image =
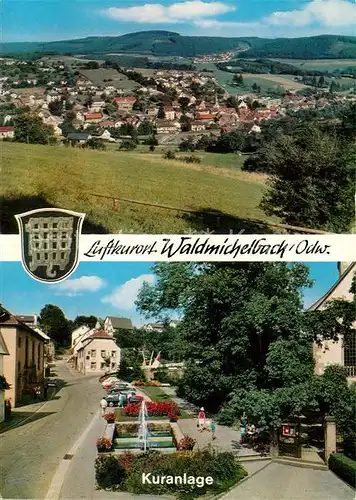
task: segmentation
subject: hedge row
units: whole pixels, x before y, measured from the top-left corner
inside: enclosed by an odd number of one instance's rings
[[[340,453],[332,453],[329,458],[329,468],[337,475],[355,489],[356,486],[356,461],[353,460]]]

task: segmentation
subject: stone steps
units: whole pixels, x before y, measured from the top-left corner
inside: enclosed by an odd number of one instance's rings
[[[279,457],[272,460],[275,462],[296,467],[308,468],[318,470],[328,470],[328,469],[327,465],[321,462],[314,462],[305,460],[289,458],[285,458]]]

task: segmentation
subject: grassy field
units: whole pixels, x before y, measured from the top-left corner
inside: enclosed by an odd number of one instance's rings
[[[94,197],[95,194],[132,199],[149,203],[169,205],[195,211],[218,211],[225,215],[222,227],[237,230],[246,226],[244,218],[256,218],[269,221],[257,207],[266,186],[266,176],[244,172],[221,164],[216,168],[217,158],[210,160],[206,153],[203,164],[186,164],[182,162],[162,159],[160,155],[130,152],[84,150],[54,146],[31,145],[3,142],[2,147],[2,167],[0,193],[4,198],[2,205],[3,217],[11,228],[6,231],[18,232],[12,215],[43,206],[54,206],[86,213],[87,231],[95,233],[101,230],[110,232],[177,233],[213,229],[211,216],[192,216],[175,211],[121,202],[117,211],[112,209],[112,200]],[[219,161],[233,162],[236,157],[226,155]],[[89,231],[88,221],[96,226]]]
[[[341,69],[349,67],[356,67],[356,60],[327,59],[311,60],[289,59],[272,59],[284,63],[295,65],[294,66],[306,69],[312,69],[319,70],[332,71],[335,69]]]
[[[273,87],[278,86],[282,87],[287,90],[299,90],[303,89],[308,88],[308,86],[298,82],[294,81],[287,76],[282,75],[262,74],[258,74],[242,73],[245,82],[250,85],[253,85],[253,83],[256,83],[264,88],[269,88]],[[260,83],[262,79],[262,84]]]

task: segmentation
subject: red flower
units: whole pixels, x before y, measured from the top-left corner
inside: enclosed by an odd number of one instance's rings
[[[175,416],[180,415],[180,410],[178,406],[174,403],[170,402],[158,402],[152,401],[154,402],[147,402],[146,405],[147,411],[149,416],[168,416],[169,413],[175,414]],[[124,414],[130,416],[138,416],[140,411],[141,405],[140,403],[129,403],[124,410]]]
[[[104,419],[108,422],[115,422],[115,413],[108,413],[104,414]]]
[[[112,442],[109,438],[104,436],[97,439],[97,448],[103,450],[109,451],[110,450],[112,446]]]

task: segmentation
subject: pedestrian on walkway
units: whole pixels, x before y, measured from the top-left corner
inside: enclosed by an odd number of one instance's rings
[[[248,421],[246,416],[245,413],[244,413],[240,421],[240,427],[241,443],[243,443],[246,441],[246,437],[247,427]]]
[[[206,417],[204,407],[201,407],[199,412],[198,419],[198,423],[199,431],[201,432],[204,430],[206,421]]]
[[[212,440],[215,440],[216,438],[216,428],[215,423],[212,419],[210,423],[210,428],[212,435]]]
[[[102,416],[104,416],[106,408],[107,408],[108,404],[105,398],[103,397],[100,402],[101,412],[102,410]]]

